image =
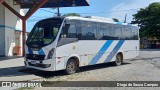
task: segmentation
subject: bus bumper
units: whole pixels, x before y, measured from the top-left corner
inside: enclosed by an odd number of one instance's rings
[[[24,61],[25,67],[30,68],[31,68],[44,71],[54,71],[55,69],[53,64],[54,63],[50,62],[55,60],[45,60],[41,61],[31,60],[26,60]]]

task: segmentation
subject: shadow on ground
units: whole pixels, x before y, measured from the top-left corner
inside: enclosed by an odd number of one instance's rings
[[[2,68],[0,70],[1,74],[0,72],[0,77],[11,77],[18,76],[33,75],[38,76],[44,78],[49,78],[53,77],[52,78],[56,76],[62,76],[66,75],[64,71],[65,70],[59,71],[50,72],[46,71],[43,71],[32,69],[27,68],[23,66],[19,66],[19,67]],[[81,67],[79,72],[82,72],[95,70],[104,68],[113,67],[115,67],[110,63],[104,63],[106,64],[101,64],[89,66]],[[125,63],[122,65],[127,65],[131,63]]]
[[[27,75],[18,71],[21,69],[24,69],[26,67],[21,66],[17,66],[19,67],[12,67],[4,68],[0,68],[0,77],[7,77],[18,76]]]
[[[22,69],[18,71],[21,72],[28,74],[33,74],[37,76],[39,76],[45,78],[50,78],[56,76],[62,76],[66,75],[64,70],[51,72],[45,71],[41,71],[33,69],[28,69],[24,68],[26,69]],[[111,64],[113,63],[104,63],[106,64],[101,64],[89,66],[81,67],[79,72],[82,72],[94,70],[105,68],[112,67],[116,67]],[[127,65],[132,63],[123,63],[123,65]]]

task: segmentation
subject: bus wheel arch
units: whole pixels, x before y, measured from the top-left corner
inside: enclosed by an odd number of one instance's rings
[[[78,57],[71,57],[68,60],[66,65],[66,70],[65,70],[66,74],[73,74],[73,73],[76,73],[79,70],[79,58]],[[69,70],[69,68],[73,67],[72,70]],[[70,66],[72,64],[72,66]],[[72,71],[73,70],[73,71]]]
[[[67,60],[74,59],[76,61],[77,65],[78,69],[79,68],[80,62],[79,63],[79,58],[77,57],[72,57],[69,59]]]

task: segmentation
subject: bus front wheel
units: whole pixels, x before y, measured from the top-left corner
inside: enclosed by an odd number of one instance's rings
[[[117,60],[113,62],[113,65],[118,66],[122,64],[123,62],[122,56],[119,54],[117,54],[116,59]]]
[[[67,63],[65,72],[67,73],[65,74],[70,74],[68,75],[76,73],[77,69],[78,70],[76,61],[74,59],[70,59]]]

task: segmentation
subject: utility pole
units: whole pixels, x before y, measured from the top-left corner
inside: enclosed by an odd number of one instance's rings
[[[58,10],[57,16],[61,16],[60,13],[59,7],[57,7],[57,12]]]
[[[60,15],[59,4],[59,0],[56,0],[57,6],[57,16],[62,16]]]
[[[126,13],[124,23],[126,23],[127,18],[127,14]]]

